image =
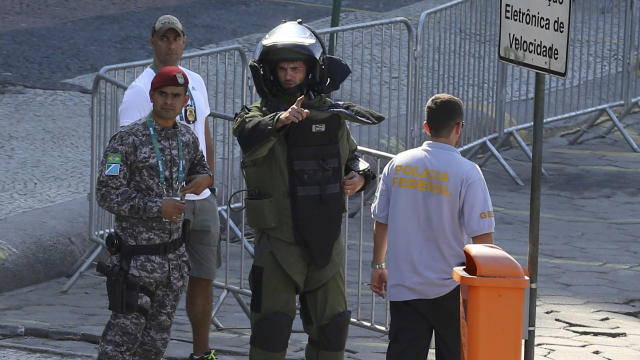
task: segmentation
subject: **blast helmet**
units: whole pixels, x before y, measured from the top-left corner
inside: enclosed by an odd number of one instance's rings
[[[349,66],[339,58],[327,55],[325,46],[320,37],[308,26],[298,21],[285,21],[267,33],[257,46],[254,56],[255,60],[250,61],[249,65],[257,93],[264,99],[269,99],[281,94],[293,91],[310,90],[320,94],[326,94],[338,89],[340,85],[350,73]],[[278,63],[284,61],[298,61],[303,61],[307,69],[307,76],[302,84],[294,89],[286,90],[279,84],[275,68]]]

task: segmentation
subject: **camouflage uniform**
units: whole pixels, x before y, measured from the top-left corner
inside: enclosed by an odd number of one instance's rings
[[[123,128],[112,136],[104,153],[97,182],[96,193],[98,204],[106,210],[116,215],[115,230],[128,245],[146,245],[170,242],[182,236],[181,224],[164,221],[161,215],[161,204],[166,190],[166,194],[177,194],[178,160],[177,132],[182,140],[185,180],[188,176],[209,173],[204,156],[199,147],[197,137],[186,125],[178,124],[179,128],[166,129],[153,123],[165,168],[165,186],[160,184],[157,158],[145,118]],[[142,255],[133,257],[130,264],[129,278],[153,291],[153,300],[140,292],[137,303],[148,311],[146,318],[141,313],[119,314],[114,312],[105,327],[99,346],[99,359],[161,359],[168,344],[171,325],[180,296],[185,287],[188,265],[185,249],[182,245],[177,251],[164,255]],[[116,163],[120,169],[107,175],[107,168]],[[116,255],[110,259],[111,263],[118,263],[121,259]]]

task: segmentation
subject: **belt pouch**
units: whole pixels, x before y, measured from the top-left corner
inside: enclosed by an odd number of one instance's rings
[[[107,282],[106,280],[108,298],[109,302],[108,309],[116,313],[125,313],[126,307],[125,301],[126,287],[126,283],[124,277],[121,275],[115,275],[111,274],[111,276],[107,276]]]
[[[267,196],[260,198],[255,198],[249,197],[245,199],[246,212],[248,224],[255,229],[268,229],[276,226],[276,211],[273,198],[269,196]]]

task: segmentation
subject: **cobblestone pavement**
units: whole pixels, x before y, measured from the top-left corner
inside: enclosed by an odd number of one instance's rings
[[[91,121],[89,115],[90,95],[77,92],[49,91],[16,87],[10,87],[0,98],[0,126],[11,131],[0,132],[0,201],[3,205],[0,209],[0,219],[17,213],[51,205],[83,196],[89,192],[90,140]]]

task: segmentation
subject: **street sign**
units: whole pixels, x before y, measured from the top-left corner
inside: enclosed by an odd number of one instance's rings
[[[569,42],[570,16],[572,0],[501,0],[500,23],[499,59],[503,61],[544,73],[566,78]]]

